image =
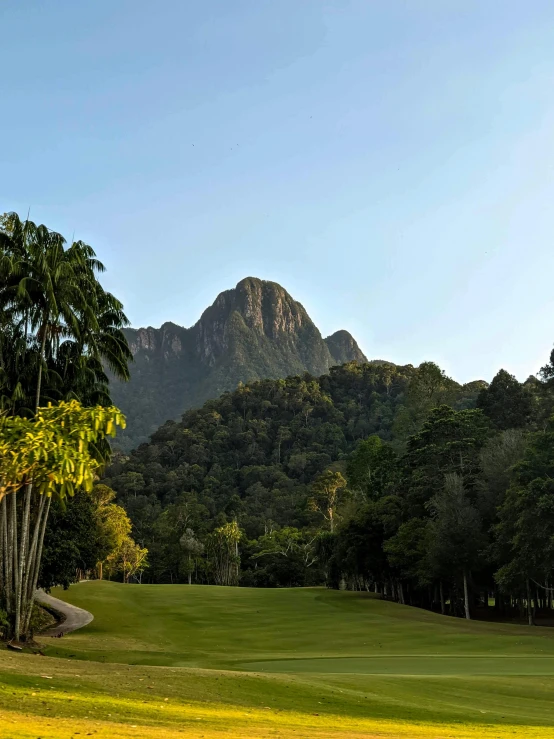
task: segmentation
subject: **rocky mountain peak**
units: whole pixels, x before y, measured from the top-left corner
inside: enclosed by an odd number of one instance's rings
[[[232,326],[239,329],[241,325],[258,336],[274,340],[285,335],[292,336],[308,324],[317,330],[301,304],[294,300],[286,290],[276,283],[252,277],[247,277],[240,281],[235,288],[221,293],[210,307],[206,309],[194,328],[197,332],[198,350],[211,365],[223,354],[229,350],[229,343],[233,333]]]
[[[302,305],[277,283],[247,276],[233,288],[220,293],[211,306],[206,309],[193,327],[185,328],[169,322],[156,329],[151,327],[125,330],[135,361],[131,368],[131,380],[128,384],[114,383],[112,394],[115,402],[128,416],[128,426],[124,436],[129,437],[128,448],[145,439],[162,423],[170,418],[176,418],[184,411],[236,388],[238,383],[300,374],[307,372],[315,376],[325,374],[331,366],[355,360],[362,362],[367,360],[348,331],[339,331],[324,340]]]
[[[325,342],[336,364],[340,365],[351,361],[366,362],[368,361],[355,340],[349,332],[345,330],[339,330],[326,338]]]

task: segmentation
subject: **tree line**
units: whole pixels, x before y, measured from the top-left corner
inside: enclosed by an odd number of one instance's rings
[[[474,403],[482,383],[461,386],[448,378],[437,366],[427,362],[418,368],[379,362],[360,365],[353,363],[332,369],[330,375],[316,378],[307,374],[280,380],[267,380],[239,386],[236,390],[184,414],[182,422],[168,422],[153,435],[150,443],[143,445],[129,455],[116,454],[103,482],[113,488],[130,516],[136,541],[149,550],[150,569],[144,576],[154,582],[187,582],[187,559],[179,543],[187,528],[193,531],[198,541],[235,519],[243,532],[241,542],[243,572],[247,567],[248,542],[285,527],[297,529],[310,542],[322,519],[311,487],[316,477],[338,462],[346,460],[359,441],[376,432],[394,446],[402,443],[434,404],[446,401],[461,409]],[[201,582],[211,581],[206,547],[203,561],[198,561],[195,572]],[[255,579],[262,584],[261,566],[255,566]],[[315,576],[311,570],[303,573],[310,583]],[[266,554],[257,564],[269,561]]]
[[[115,458],[106,478],[131,516],[135,538],[150,551],[151,568],[145,576],[152,582],[220,582],[259,586],[289,586],[313,584],[375,590],[394,600],[469,618],[494,597],[494,607],[505,617],[525,615],[532,623],[537,613],[548,612],[552,599],[551,557],[550,478],[554,456],[552,420],[554,371],[552,362],[523,384],[502,369],[492,381],[458,385],[432,363],[401,368],[384,362],[345,365],[320,378],[305,376],[249,384],[184,414],[182,422],[169,422],[129,456]],[[226,578],[216,577],[208,541],[233,524],[240,541],[225,549],[227,560],[241,570]]]

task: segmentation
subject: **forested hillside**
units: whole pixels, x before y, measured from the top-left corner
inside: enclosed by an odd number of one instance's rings
[[[339,331],[324,339],[302,305],[294,299],[278,284],[253,278],[245,278],[233,289],[222,292],[192,328],[185,328],[174,323],[166,323],[160,328],[124,329],[133,355],[130,382],[121,383],[114,378],[111,390],[116,404],[126,413],[128,426],[116,442],[117,447],[128,451],[146,440],[167,419],[178,419],[186,409],[201,406],[206,400],[219,397],[223,392],[236,389],[238,383],[271,378],[279,378],[308,372],[317,376],[328,372],[330,367],[354,360],[363,362],[367,360],[348,331]]]
[[[378,362],[344,365],[319,378],[306,375],[244,385],[160,428],[151,440],[127,457],[119,456],[110,469],[106,483],[112,486],[132,519],[136,540],[149,550],[150,567],[144,577],[153,582],[193,581],[266,586],[320,584],[375,589],[396,600],[470,618],[477,606],[485,607],[494,593],[497,612],[533,620],[548,611],[554,562],[554,478],[553,365],[543,368],[540,380],[532,377],[523,384],[502,369],[492,381],[458,385],[432,363],[401,367]]]
[[[445,402],[459,409],[474,407],[482,381],[461,387],[431,363],[401,367],[379,361],[376,365],[353,363],[331,369],[331,374],[316,378],[307,374],[282,380],[266,380],[246,385],[185,414],[181,422],[168,422],[153,435],[151,443],[139,446],[128,458],[121,457],[112,465],[106,482],[115,488],[132,518],[139,543],[149,548],[151,567],[148,577],[162,581],[181,580],[182,554],[178,542],[188,527],[201,537],[223,523],[236,519],[248,538],[256,538],[273,529],[292,526],[302,530],[316,530],[320,524],[318,512],[312,511],[308,502],[312,481],[330,466],[345,467],[348,456],[360,441],[375,433],[401,452],[409,435],[418,429],[430,408]]]

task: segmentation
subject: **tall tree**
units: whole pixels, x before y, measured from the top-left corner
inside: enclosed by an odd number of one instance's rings
[[[450,567],[453,572],[461,575],[463,583],[464,601],[464,609],[466,620],[471,618],[469,586],[469,579],[472,568],[477,564],[480,552],[486,543],[478,510],[470,501],[464,488],[463,478],[458,473],[448,473],[445,477],[443,489],[435,494],[427,504],[433,518],[430,552],[431,559],[440,565]]]
[[[196,537],[193,530],[187,527],[180,540],[180,546],[185,553],[187,558],[186,565],[186,572],[188,580],[188,584],[192,585],[192,576],[194,569],[199,557],[204,553],[204,545]]]
[[[523,429],[508,429],[488,439],[480,452],[481,474],[478,486],[479,507],[486,520],[491,524],[496,516],[498,508],[502,503],[512,480],[514,466],[522,460],[526,447],[528,434]]]
[[[423,362],[417,369],[408,387],[403,406],[395,421],[394,428],[397,436],[404,439],[418,431],[428,414],[430,410],[441,405],[452,404],[460,390],[457,383],[449,377],[434,362]]]
[[[311,495],[309,502],[311,509],[320,513],[329,524],[331,534],[334,530],[336,509],[339,502],[340,491],[344,489],[347,485],[346,481],[340,472],[334,472],[331,470],[326,470],[317,477],[311,487]]]
[[[215,529],[208,537],[206,547],[212,571],[213,578],[216,585],[238,585],[239,578],[240,562],[238,545],[241,538],[241,532],[236,521],[233,521]]]
[[[499,557],[505,560],[495,576],[503,590],[515,592],[526,599],[529,623],[533,624],[533,614],[531,604],[531,593],[536,587],[545,595],[554,584],[554,419],[551,419],[545,431],[537,432],[531,436],[523,458],[515,467],[513,482],[500,508],[499,522],[496,528],[496,539]]]
[[[368,499],[377,499],[390,492],[399,481],[399,469],[395,452],[392,448],[381,440],[376,434],[359,442],[348,462],[346,471],[348,486],[351,491]]]
[[[80,574],[94,569],[99,561],[105,558],[109,552],[105,551],[105,539],[99,523],[97,506],[93,496],[78,489],[75,495],[67,500],[54,500],[51,506],[45,536],[45,543],[39,579],[39,586],[46,589],[56,586],[67,588],[79,578]]]
[[[532,397],[528,390],[512,375],[502,369],[496,375],[489,386],[481,390],[477,399],[477,405],[499,430],[503,430],[526,427],[532,410]]]
[[[443,405],[431,411],[420,432],[409,438],[404,462],[406,474],[407,501],[414,516],[424,515],[424,506],[435,493],[443,487],[445,475],[455,473],[462,477],[466,491],[472,497],[475,493],[475,488],[480,470],[480,452],[490,433],[490,426],[488,420],[481,410],[469,410],[455,411],[451,407]]]
[[[4,395],[14,398],[13,412],[30,414],[40,405],[52,400],[77,398],[80,402],[110,404],[104,364],[121,380],[129,377],[127,365],[132,357],[121,328],[128,324],[120,302],[101,287],[97,277],[104,269],[91,247],[81,241],[73,242],[68,248],[63,237],[44,226],[21,220],[12,212],[0,218],[0,309],[3,330],[0,336],[0,360]],[[13,346],[17,348],[17,362],[13,357]]]

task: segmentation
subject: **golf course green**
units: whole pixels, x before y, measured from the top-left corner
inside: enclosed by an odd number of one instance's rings
[[[60,639],[43,639],[45,656],[0,652],[0,737],[62,738],[83,735],[126,737],[270,737],[554,737],[554,629],[464,621],[381,600],[368,593],[336,592],[321,588],[259,589],[196,586],[132,585],[91,580],[51,594],[95,614],[93,623]]]

